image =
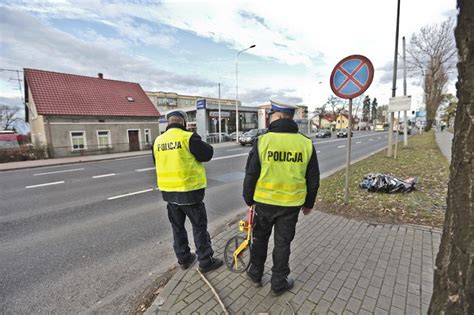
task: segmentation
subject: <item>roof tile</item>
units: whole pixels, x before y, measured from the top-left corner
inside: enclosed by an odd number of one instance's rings
[[[139,84],[129,82],[96,78],[77,75],[30,69],[24,69],[26,82],[31,90],[36,108],[38,113],[44,115],[101,116],[113,116],[154,117],[158,117],[160,114],[151,102]],[[127,99],[129,95],[135,100],[131,103]]]

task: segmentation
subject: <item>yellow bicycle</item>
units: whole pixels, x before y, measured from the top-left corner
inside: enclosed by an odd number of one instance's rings
[[[240,236],[242,235],[237,235],[228,240],[225,247],[224,254],[224,259],[227,266],[229,270],[233,272],[240,273],[246,271],[249,266],[250,262],[250,256],[252,237],[253,221],[255,212],[253,206],[250,206],[247,212],[247,216],[246,220],[239,220],[239,231],[246,233],[246,237]]]

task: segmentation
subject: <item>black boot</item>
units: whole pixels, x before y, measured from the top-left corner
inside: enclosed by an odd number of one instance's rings
[[[223,265],[223,260],[218,258],[211,258],[211,262],[208,265],[204,266],[199,266],[199,271],[203,272],[201,273],[206,273],[213,270],[217,269]]]
[[[294,280],[291,278],[287,278],[286,280],[286,284],[281,288],[277,290],[271,290],[271,294],[276,297],[281,295],[287,291],[291,290],[294,286]]]
[[[193,265],[196,260],[196,256],[193,252],[192,254],[191,252],[190,257],[185,263],[181,264],[180,265],[181,269],[184,270],[188,269],[189,267]]]

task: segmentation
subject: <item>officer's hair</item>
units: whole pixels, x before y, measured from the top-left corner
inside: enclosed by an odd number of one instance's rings
[[[281,112],[275,112],[274,114],[275,116],[279,116],[280,120],[282,118],[293,119],[294,115],[292,114]]]
[[[168,124],[177,124],[175,123],[179,124],[184,125],[185,123],[184,119],[182,117],[176,116],[172,116],[168,118]]]

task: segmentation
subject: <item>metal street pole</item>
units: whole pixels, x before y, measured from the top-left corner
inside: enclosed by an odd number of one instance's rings
[[[403,65],[404,70],[404,74],[403,72],[404,77],[403,86],[403,90],[404,96],[407,96],[407,78],[406,59],[406,54],[405,37],[402,38],[403,42],[403,59],[404,67]],[[407,116],[407,111],[404,111],[404,146],[405,148],[408,144],[407,133],[407,125],[408,121]]]
[[[397,18],[396,25],[395,46],[394,57],[393,72],[392,93],[392,97],[396,97],[396,86],[397,74],[398,52],[398,45],[399,31],[400,9],[400,0],[397,0]],[[387,156],[390,157],[392,156],[393,130],[394,112],[390,112],[389,125],[388,141],[388,145]]]
[[[352,99],[349,99],[349,117],[347,142],[346,159],[346,171],[345,186],[344,203],[348,205],[349,199],[349,188],[350,178],[349,173],[350,165],[351,147],[351,143],[352,121]]]
[[[307,118],[308,126],[308,135],[312,134],[311,133],[311,123],[310,118],[309,105],[308,108]]]
[[[236,74],[236,114],[235,118],[236,122],[236,143],[239,143],[239,126],[240,120],[238,108],[238,58],[240,54],[252,48],[256,47],[256,45],[251,45],[251,46],[238,52],[235,58]]]
[[[397,157],[398,143],[398,138],[400,123],[400,111],[398,111],[397,114],[398,115],[397,120],[397,126],[396,131],[395,142],[394,159],[398,158]]]
[[[221,128],[221,85],[222,84],[218,83],[218,120],[219,118],[218,125],[219,139],[219,143],[223,142],[222,141]]]

